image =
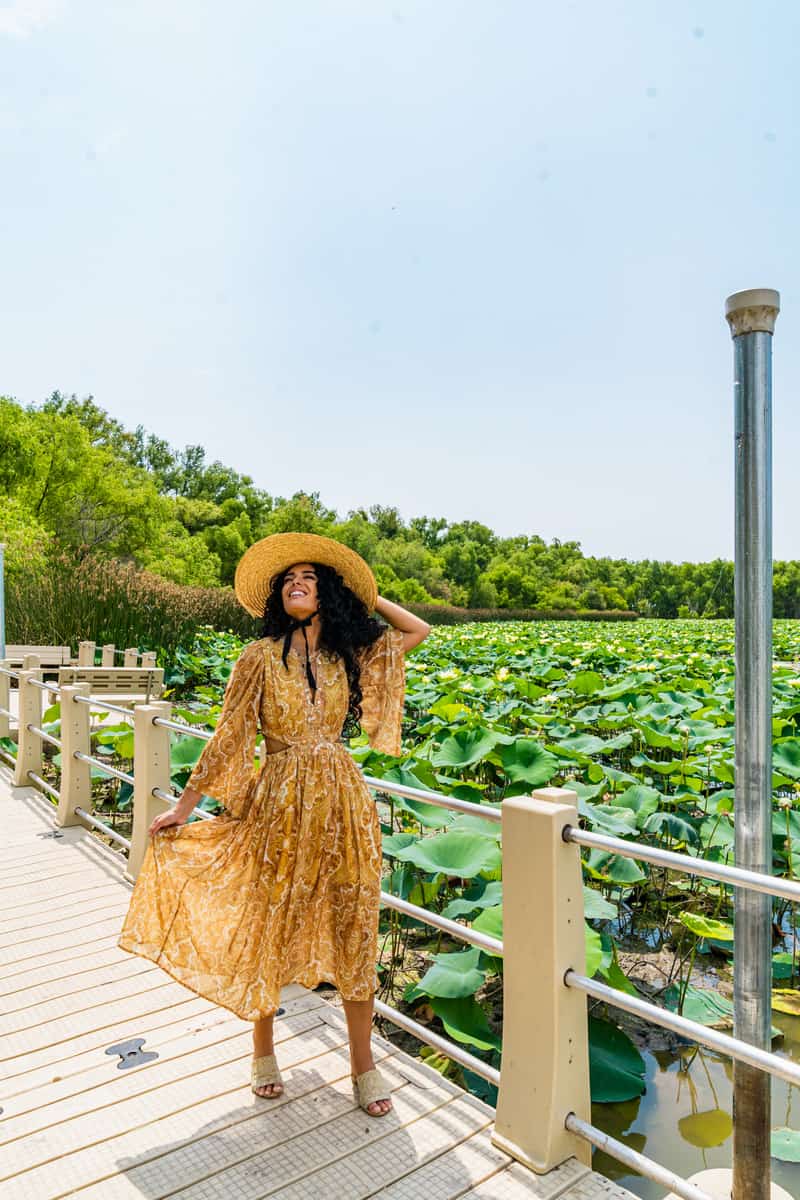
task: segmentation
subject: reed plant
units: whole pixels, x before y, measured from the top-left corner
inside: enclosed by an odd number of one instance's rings
[[[156,652],[159,665],[170,666],[179,647],[192,645],[197,628],[205,624],[250,639],[258,636],[256,623],[239,605],[231,588],[206,588],[183,586],[141,569],[134,564],[87,555],[79,559],[59,551],[44,558],[32,555],[29,560],[17,559],[6,583],[7,639],[8,643],[69,645],[75,655],[79,641],[86,640]]]

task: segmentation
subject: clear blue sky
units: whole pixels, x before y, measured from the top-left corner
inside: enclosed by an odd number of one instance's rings
[[[728,292],[761,285],[780,289],[783,306],[775,341],[775,553],[799,558],[800,330],[798,231],[800,167],[800,7],[789,0],[585,0],[553,4],[532,0],[234,0],[225,5],[183,0],[0,0],[0,216],[0,391],[28,404],[58,389],[93,397],[129,427],[139,423],[179,447],[192,441],[276,495],[315,489],[335,509],[392,503],[404,514],[478,519],[505,535],[523,532],[580,540],[587,553],[691,559],[733,554],[732,346],[722,310]]]

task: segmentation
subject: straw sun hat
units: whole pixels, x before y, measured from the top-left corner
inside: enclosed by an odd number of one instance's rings
[[[363,601],[370,612],[374,610],[378,594],[376,581],[371,569],[362,557],[345,545],[325,536],[309,533],[277,533],[260,540],[249,547],[240,560],[235,573],[234,587],[237,598],[244,608],[254,617],[262,617],[270,588],[270,580],[275,573],[299,562],[318,562],[334,568],[342,577],[346,585]]]

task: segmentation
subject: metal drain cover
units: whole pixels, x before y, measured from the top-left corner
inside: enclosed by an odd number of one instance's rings
[[[106,1049],[105,1053],[111,1055],[116,1054],[120,1056],[120,1061],[117,1065],[119,1069],[127,1069],[156,1059],[160,1056],[155,1052],[147,1052],[142,1050],[145,1039],[141,1038],[134,1038],[122,1043],[118,1043]]]
[[[64,836],[63,833],[57,830],[52,831],[39,833],[40,834],[36,835],[42,838],[60,838]]]

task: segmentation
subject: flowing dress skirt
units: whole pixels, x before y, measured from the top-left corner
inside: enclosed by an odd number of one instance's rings
[[[250,1021],[273,1014],[278,1006],[281,987],[293,981],[311,987],[324,980],[332,982],[346,1000],[368,1000],[378,985],[376,970],[381,869],[381,832],[377,809],[359,769],[342,743],[321,740],[295,744],[267,756],[258,774],[253,775],[240,817],[223,816],[167,828],[151,837],[118,942],[121,948],[152,960],[188,988]]]

